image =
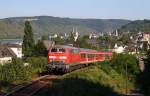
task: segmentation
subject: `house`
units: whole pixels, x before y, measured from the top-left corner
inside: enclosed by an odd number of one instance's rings
[[[137,53],[137,49],[138,49],[137,43],[133,42],[130,42],[127,44],[126,45],[125,51],[129,53],[130,54],[136,54]]]
[[[13,57],[16,57],[15,53],[9,48],[5,46],[0,46],[0,64],[8,63],[11,62]]]
[[[144,32],[142,33],[138,33],[137,40],[136,39],[137,47],[139,50],[146,49],[147,49],[147,51],[150,47],[150,33],[148,32]],[[146,47],[147,47],[148,48],[146,48]]]
[[[143,40],[148,42],[149,45],[150,43],[150,33],[148,32],[144,32],[143,35]]]
[[[89,34],[89,39],[96,39],[100,36],[96,33],[93,33]]]
[[[17,58],[22,58],[23,54],[22,53],[22,45],[14,44],[8,44],[3,46],[6,46],[11,50],[13,51]]]
[[[89,44],[90,44],[94,46],[100,46],[100,44],[98,40],[94,39],[88,39],[85,41]]]
[[[13,61],[12,60],[12,58],[22,58],[23,54],[22,53],[22,46],[17,44],[1,44],[0,47],[0,64],[4,64],[5,63]]]
[[[125,47],[124,47],[121,45],[115,44],[113,51],[116,53],[123,53],[125,51]]]

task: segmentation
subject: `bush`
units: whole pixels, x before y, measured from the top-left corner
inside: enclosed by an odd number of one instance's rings
[[[29,79],[31,74],[30,73],[28,70],[30,70],[30,67],[29,66],[25,67],[23,64],[23,61],[20,59],[14,59],[13,58],[12,63],[6,64],[5,65],[0,67],[0,74],[1,72],[0,77],[0,81],[11,82],[21,80],[28,80]]]
[[[0,68],[0,82],[10,82],[8,83],[15,82],[29,80],[30,80],[33,74],[36,74],[41,72],[44,71],[47,63],[47,59],[44,57],[33,57],[29,58],[25,61],[29,64],[25,65],[25,62],[21,59],[14,59],[13,58],[12,63],[6,64],[2,66],[1,64]]]
[[[32,69],[33,73],[40,73],[46,70],[47,60],[47,58],[45,57],[29,57],[31,58],[27,58],[26,61],[27,62],[30,64],[31,64]]]
[[[113,57],[113,58],[110,62],[111,67],[115,69],[118,73],[120,73],[125,76],[126,74],[126,70],[127,72],[127,76],[128,74],[129,78],[133,80],[139,72],[138,61],[134,55],[126,54],[115,54]]]

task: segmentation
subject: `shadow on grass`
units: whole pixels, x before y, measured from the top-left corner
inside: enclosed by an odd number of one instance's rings
[[[108,87],[105,86],[100,84],[101,83],[93,83],[89,81],[84,79],[74,78],[67,78],[61,81],[58,81],[58,80],[53,83],[53,87],[49,89],[44,93],[39,95],[40,96],[119,96],[119,94],[118,94],[115,92],[114,92],[112,88]]]
[[[143,59],[144,61],[144,67],[145,69],[137,75],[136,80],[138,82],[136,82],[139,88],[140,92],[141,93],[145,95],[143,96],[150,96],[150,57],[146,58],[148,59]],[[147,54],[150,54],[150,50],[149,53]]]
[[[16,86],[16,85],[9,82],[4,81],[0,81],[0,93],[1,91],[4,92],[10,92],[11,89]]]

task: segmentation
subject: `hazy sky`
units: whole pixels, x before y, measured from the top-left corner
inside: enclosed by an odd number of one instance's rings
[[[150,19],[150,0],[0,0],[0,18],[24,16],[35,16],[44,15],[62,17],[81,18],[89,18],[112,19],[134,19],[132,20],[139,19]]]

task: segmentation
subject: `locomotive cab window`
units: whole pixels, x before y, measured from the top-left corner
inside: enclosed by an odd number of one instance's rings
[[[51,52],[57,52],[57,48],[53,48],[52,47]]]
[[[64,53],[65,51],[65,49],[61,48],[53,48],[52,47],[51,52],[59,52]]]
[[[64,54],[65,50],[66,49],[61,48],[60,47],[59,52],[63,52]]]

